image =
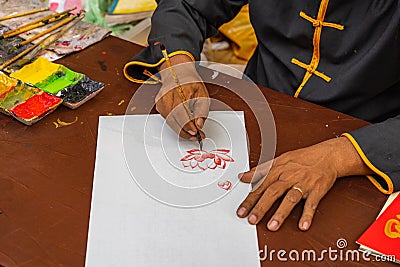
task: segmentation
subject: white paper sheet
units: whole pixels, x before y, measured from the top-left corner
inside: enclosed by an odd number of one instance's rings
[[[238,206],[249,192],[249,185],[237,182],[237,173],[248,168],[247,145],[242,112],[211,112],[204,128],[209,139],[205,144],[205,149],[224,148],[235,161],[226,163],[226,169],[219,168],[202,170],[198,168],[185,168],[180,160],[190,149],[197,148],[195,142],[180,140],[167,126],[163,125],[163,119],[158,115],[147,116],[143,115],[104,117],[100,117],[96,162],[86,260],[86,267],[163,266],[202,266],[260,266],[258,255],[256,228],[248,224],[246,219],[239,219],[235,213]],[[172,194],[152,189],[162,182],[162,189],[179,188]],[[222,181],[229,181],[233,184],[231,190],[225,190]]]

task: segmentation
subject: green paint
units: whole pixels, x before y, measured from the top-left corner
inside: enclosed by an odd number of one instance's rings
[[[15,106],[25,101],[34,95],[40,92],[41,91],[37,88],[32,87],[20,82],[13,90],[9,92],[2,98],[0,98],[0,108],[5,110],[9,110],[13,108]]]
[[[80,73],[75,72],[63,66],[60,66],[60,67],[57,72],[56,72],[40,82],[35,84],[35,86],[43,90],[44,91],[52,94],[56,94],[63,89],[67,87],[75,84],[79,82],[78,81],[84,77],[84,75]]]

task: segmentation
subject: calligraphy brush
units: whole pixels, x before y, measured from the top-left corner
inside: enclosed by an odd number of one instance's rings
[[[0,21],[2,21],[15,18],[20,17],[37,13],[50,10],[48,9],[50,8],[41,8],[33,10],[32,10],[20,13],[10,15],[0,18]]]
[[[59,20],[68,15],[73,10],[77,8],[75,7],[64,11],[60,13],[51,14],[31,22],[21,26],[17,28],[6,32],[1,35],[0,36],[0,40],[3,39],[17,35],[22,33],[28,31],[41,27]]]
[[[17,48],[19,48],[49,33],[67,24],[76,18],[79,15],[76,15],[69,17],[55,25],[40,33],[24,41],[17,45]]]
[[[41,40],[35,44],[23,51],[0,66],[0,71],[2,71],[8,66],[17,60],[26,55],[29,53],[32,53],[31,58],[35,55],[40,51],[47,48],[50,45],[59,39],[71,28],[84,18],[85,14],[81,14],[77,19],[68,25],[68,23],[65,27],[58,31]]]
[[[201,135],[199,130],[196,124],[195,119],[191,111],[186,98],[184,94],[183,90],[176,73],[174,70],[169,57],[167,51],[165,47],[162,43],[160,43],[160,47],[165,60],[167,64],[173,78],[177,86],[177,89],[181,99],[182,103],[189,118],[194,124],[197,130],[196,135],[197,140],[199,144],[200,149],[201,151],[203,147],[203,143]]]

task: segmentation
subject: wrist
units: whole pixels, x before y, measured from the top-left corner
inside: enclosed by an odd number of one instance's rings
[[[171,63],[173,66],[175,65],[192,62],[194,61],[187,55],[183,54],[177,54],[179,55],[175,55],[169,58]],[[159,71],[161,71],[168,68],[168,65],[166,61],[164,61],[159,67]]]
[[[202,81],[198,74],[194,63],[190,57],[186,55],[182,54],[183,55],[177,55],[170,57],[170,62],[176,75],[178,78],[181,84],[193,82],[197,82]],[[176,84],[173,76],[166,61],[164,61],[159,68],[160,72],[161,80],[163,84]]]
[[[346,137],[340,137],[335,139],[331,139],[332,150],[332,154],[335,164],[338,176],[339,177],[349,176],[354,175],[366,175],[374,173],[364,162],[354,146]]]

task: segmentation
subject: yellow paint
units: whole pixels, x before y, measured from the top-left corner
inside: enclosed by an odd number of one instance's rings
[[[78,121],[78,117],[76,116],[74,121],[70,122],[65,122],[60,120],[60,118],[57,119],[57,123],[59,126],[60,127],[70,126],[71,125],[77,122]],[[56,128],[58,128],[57,126]]]
[[[0,96],[9,91],[10,91],[11,87],[16,86],[18,83],[19,82],[15,79],[10,78],[6,75],[4,74],[0,74]]]
[[[389,237],[390,238],[400,238],[400,222],[398,219],[400,219],[400,215],[396,215],[397,219],[390,219],[387,222],[384,229],[385,235]]]
[[[121,100],[118,104],[118,106],[121,106],[125,101],[126,100]]]
[[[44,57],[40,57],[32,63],[25,66],[21,69],[11,74],[11,77],[18,79],[31,84],[36,84],[44,80],[48,77],[57,72],[61,65],[53,63],[49,61],[45,58]]]

